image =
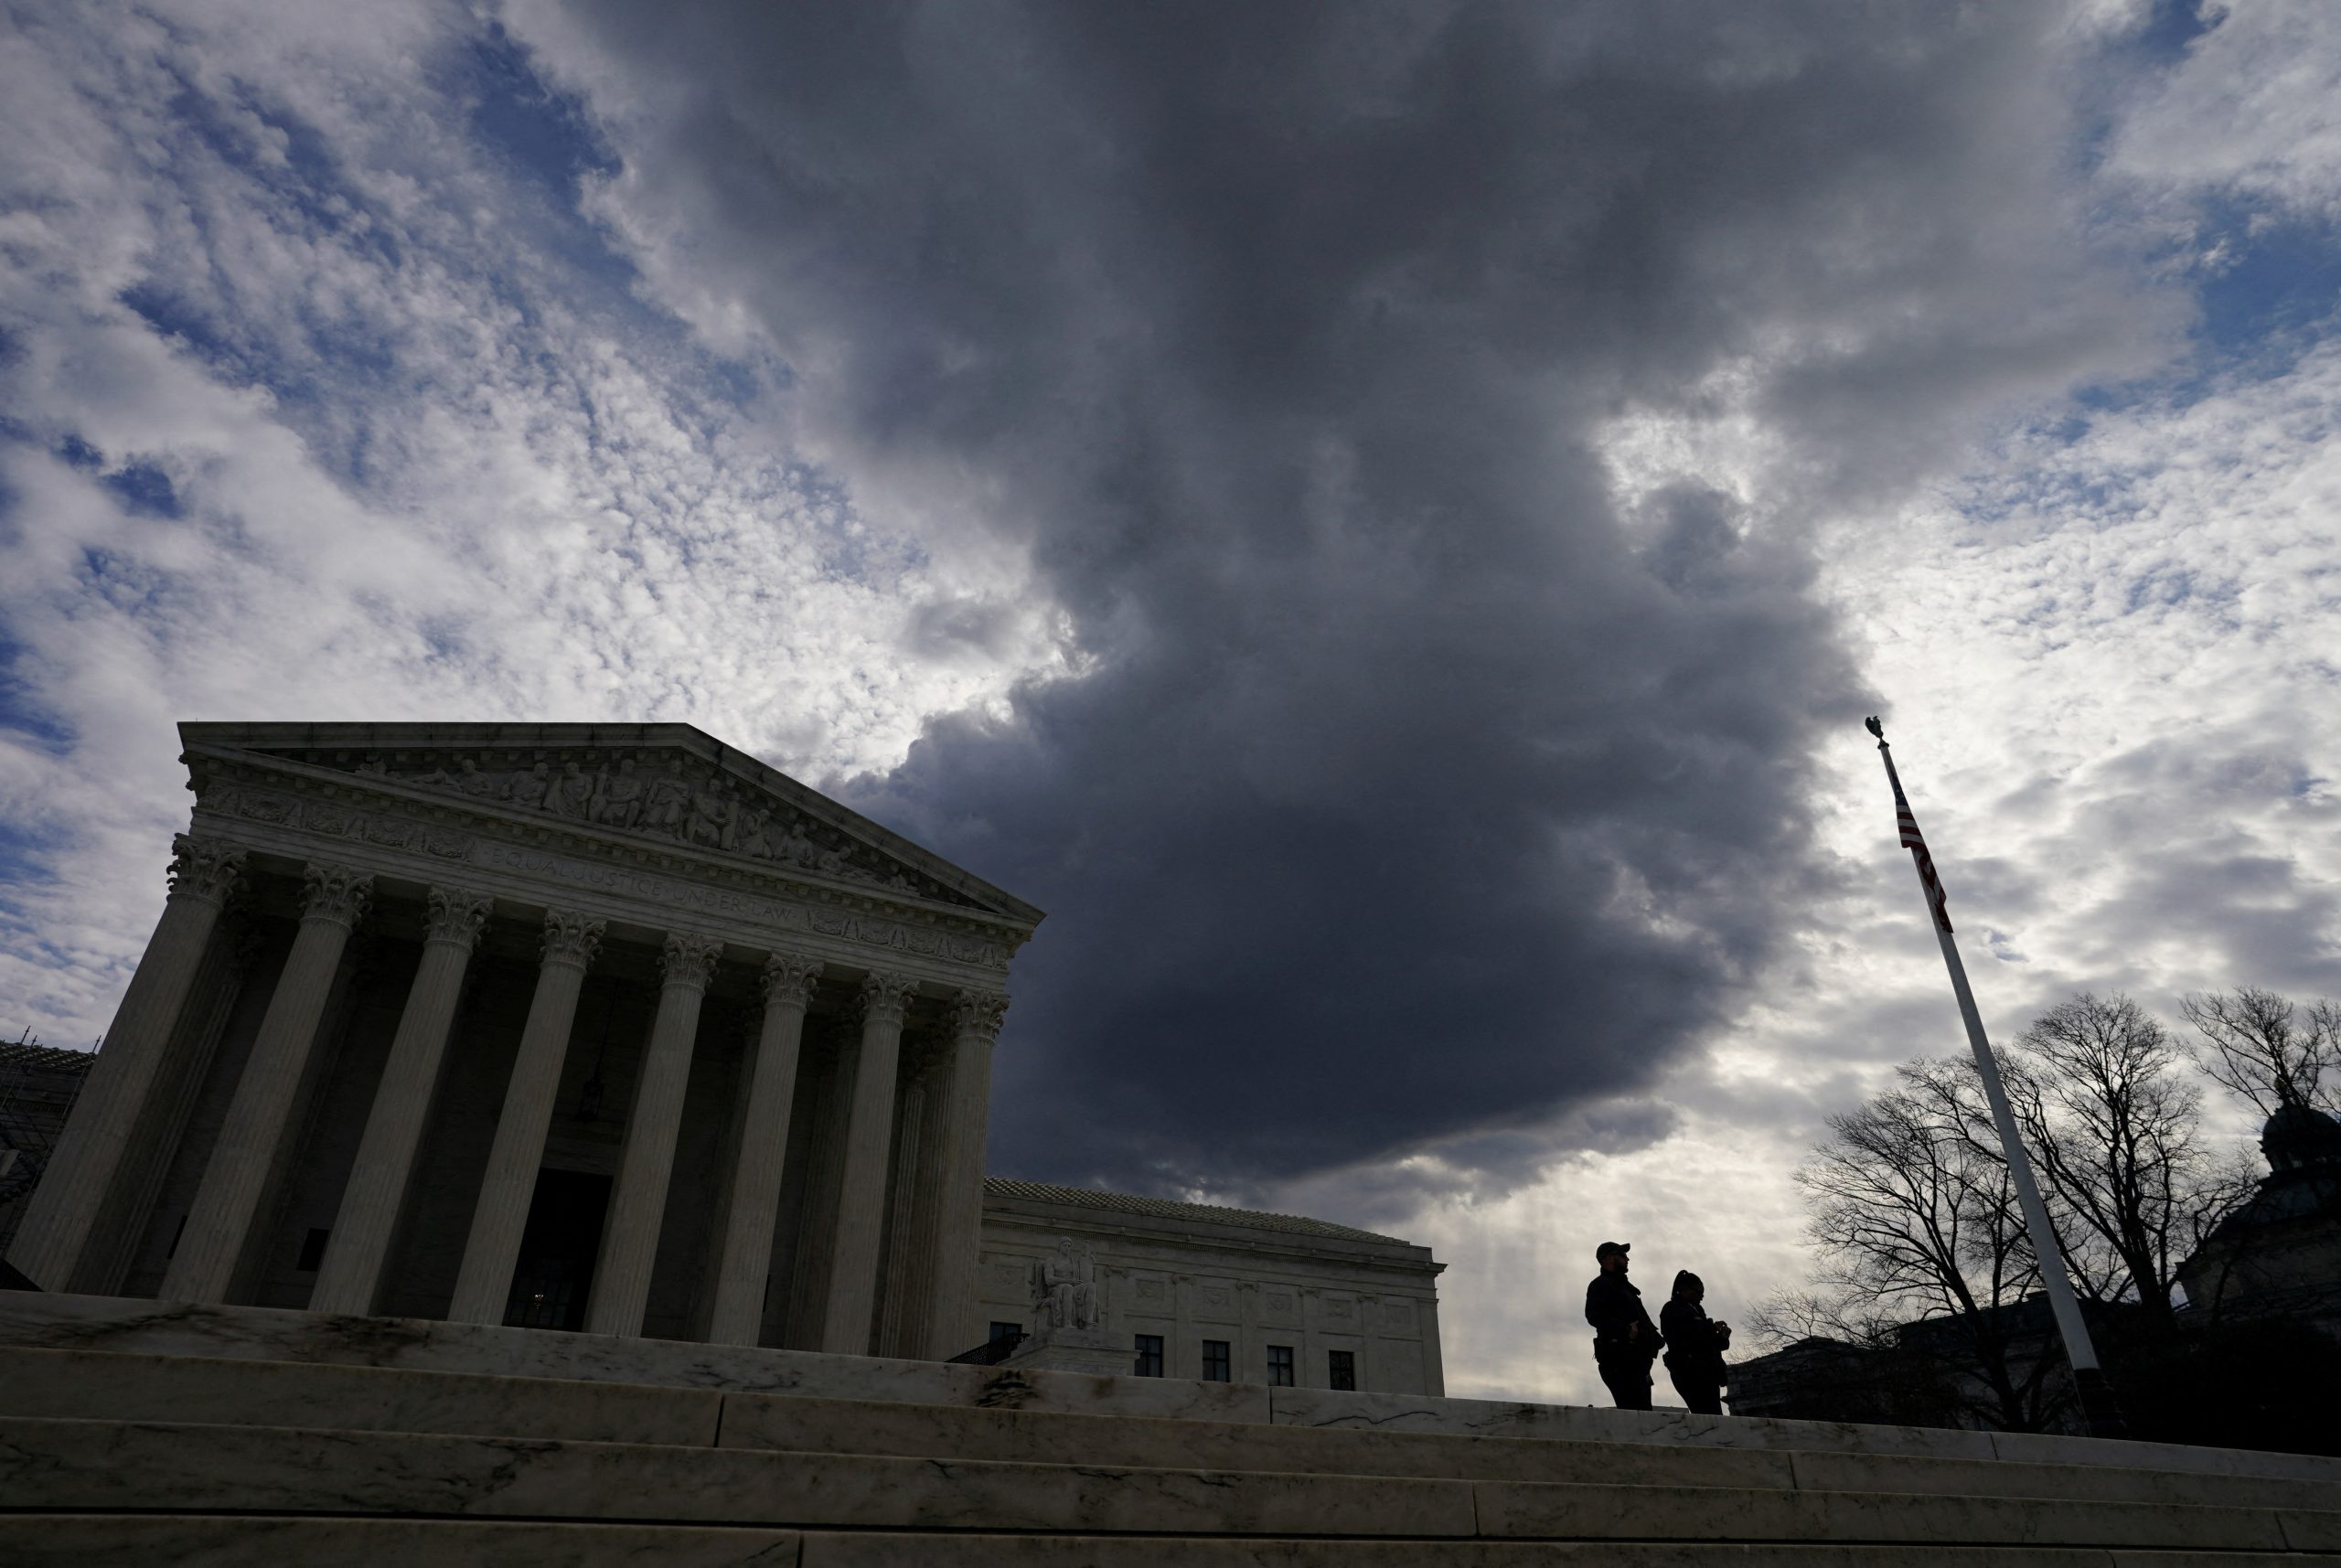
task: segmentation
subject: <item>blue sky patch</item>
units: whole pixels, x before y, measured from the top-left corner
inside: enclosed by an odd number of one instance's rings
[[[127,511],[136,516],[176,519],[184,515],[182,505],[170,477],[159,467],[145,462],[133,461],[116,471],[100,475],[99,483],[113,494]]]
[[[2221,262],[2199,285],[2202,337],[2221,353],[2269,363],[2270,370],[2288,369],[2303,351],[2330,332],[2341,305],[2341,226],[2250,203],[2227,203],[2213,210],[2205,249],[2219,248]]]

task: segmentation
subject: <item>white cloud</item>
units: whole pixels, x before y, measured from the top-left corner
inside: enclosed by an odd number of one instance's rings
[[[1866,645],[1866,675],[1889,699],[1888,732],[1940,872],[1987,1027],[2005,1041],[2047,1005],[2080,989],[2125,990],[2172,1019],[2180,995],[2251,983],[2307,996],[2341,994],[2341,662],[2331,633],[2341,597],[2341,343],[2325,343],[2278,379],[2240,379],[2097,417],[2079,437],[2036,429],[2012,432],[1961,481],[1888,518],[1837,518],[1823,528],[1823,586]],[[1817,907],[1781,913],[1803,925],[1796,960],[1769,975],[1754,1007],[1655,1094],[1684,1114],[1670,1136],[1630,1153],[1558,1155],[1541,1182],[1486,1203],[1464,1196],[1406,1210],[1348,1212],[1434,1247],[1450,1265],[1442,1288],[1453,1392],[1603,1401],[1576,1298],[1599,1240],[1635,1240],[1641,1287],[1656,1300],[1678,1266],[1703,1274],[1716,1315],[1744,1321],[1748,1305],[1802,1278],[1801,1212],[1789,1176],[1830,1115],[1876,1091],[1893,1062],[1965,1047],[1872,744],[1851,714],[1826,782],[1823,845],[1842,892]],[[1771,445],[1728,414],[1705,431],[1640,421],[1618,432],[1620,484],[1649,491],[1684,476],[1755,494]],[[1352,1172],[1279,1199],[1342,1212],[1381,1184]],[[2255,1135],[2251,1115],[2214,1094],[2210,1114],[2227,1136]]]
[[[170,722],[180,718],[683,718],[812,778],[891,763],[930,716],[983,702],[1057,656],[1058,624],[1032,596],[994,475],[882,462],[800,405],[737,299],[692,272],[689,232],[638,226],[656,205],[617,179],[587,198],[605,234],[481,144],[447,66],[476,37],[468,15],[429,5],[179,7],[166,24],[133,8],[85,5],[0,39],[0,329],[11,442],[0,446],[0,609],[16,710],[67,731],[0,730],[0,825],[36,848],[0,904],[0,1022],[79,1044],[102,1028],[161,896],[161,848],[184,811]],[[1608,458],[1629,500],[1688,477],[1728,493],[1762,529],[1813,528],[1825,595],[1861,637],[1990,1022],[2002,1037],[2074,988],[2127,988],[2150,1004],[2243,981],[2341,994],[2333,602],[2341,572],[2341,353],[2327,344],[2271,380],[2229,379],[2092,416],[2082,432],[2015,423],[1990,452],[1933,429],[1880,463],[1899,479],[1962,447],[1966,475],[1865,517],[1792,517],[1803,483],[1744,368],[1684,391],[1666,416],[1629,408],[1609,427]],[[1582,1122],[1537,1134],[1554,1153],[1540,1180],[1487,1200],[1428,1168],[1331,1173],[1272,1200],[1427,1241],[1444,1256],[1449,1386],[1455,1392],[1598,1397],[1577,1299],[1598,1240],[1635,1240],[1646,1291],[1689,1265],[1732,1318],[1801,1271],[1791,1169],[1803,1147],[1899,1059],[1962,1044],[1872,752],[1852,713],[1826,775],[1813,902],[1777,912],[1795,945],[1730,1030],[1649,1093],[1678,1115],[1655,1142],[1608,1154]],[[2329,217],[2336,209],[2341,27],[2327,5],[2236,6],[2165,77],[2133,92],[2098,184],[2050,193],[2078,205],[2186,213],[2205,192],[2238,191]],[[168,476],[183,515],[143,516],[105,482],[136,461]],[[609,244],[656,261],[646,307]],[[600,107],[625,106],[624,83],[585,79]],[[69,435],[105,454],[96,470],[61,455]],[[173,296],[142,315],[123,301],[143,284]]]
[[[2164,78],[2143,89],[2111,144],[2109,169],[2155,190],[2183,194],[2210,187],[2261,197],[2327,218],[2341,216],[2341,11],[2318,0],[2257,0],[2240,5],[2207,0],[2202,13],[2210,28],[2189,45],[2185,59]]]
[[[0,45],[0,134],[12,147],[0,312],[14,354],[0,368],[15,424],[0,475],[14,501],[0,531],[0,621],[15,648],[10,708],[70,737],[0,730],[0,820],[35,847],[0,915],[0,988],[14,1027],[79,1043],[100,1032],[161,895],[165,845],[185,813],[171,724],[181,718],[534,718],[688,720],[814,777],[897,761],[927,713],[978,701],[1051,656],[1052,626],[1010,553],[958,551],[942,577],[910,528],[871,514],[789,456],[784,397],[731,394],[719,367],[665,320],[559,254],[593,235],[469,135],[462,94],[433,86],[461,65],[460,17],[422,7],[370,7],[355,26],[323,25],[315,9],[225,6],[172,17],[86,6]],[[985,638],[919,652],[912,607],[953,593],[989,602]],[[133,465],[167,477],[179,516],[143,515],[109,485]]]

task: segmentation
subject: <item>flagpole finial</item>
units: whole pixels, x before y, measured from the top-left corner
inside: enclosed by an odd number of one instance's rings
[[[1865,727],[1872,735],[1876,738],[1881,747],[1886,745],[1882,723],[1878,717],[1871,716],[1865,720]]]

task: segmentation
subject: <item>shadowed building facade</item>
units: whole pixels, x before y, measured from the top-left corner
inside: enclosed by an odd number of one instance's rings
[[[1267,1285],[1281,1303],[1327,1289],[1332,1315],[1378,1314],[1386,1345],[1360,1339],[1346,1374],[1361,1388],[1438,1392],[1436,1311],[1427,1251],[1319,1221],[1246,1214],[1090,1193],[1042,1207],[984,1190],[991,1051],[1006,1009],[1009,964],[1041,912],[689,726],[183,724],[194,814],[173,847],[166,906],[98,1054],[44,1052],[88,1069],[69,1119],[50,1093],[12,1187],[7,1262],[40,1289],[931,1360],[978,1347],[1018,1291],[1037,1224],[1097,1243],[1132,1345],[1170,1326],[1166,1288],[1195,1299],[1194,1332],[1164,1332],[1167,1364],[1192,1377],[1225,1306]],[[1338,1387],[1330,1355],[1351,1322],[1329,1322],[1324,1346],[1297,1340],[1296,1381]],[[1224,1377],[1266,1381],[1267,1351],[1235,1334]]]
[[[7,1253],[43,1289],[529,1325],[864,1354],[949,1355],[983,1336],[974,1289],[990,1049],[1004,1015],[1009,963],[1041,912],[689,726],[184,724],[194,820],[174,846],[169,901]]]

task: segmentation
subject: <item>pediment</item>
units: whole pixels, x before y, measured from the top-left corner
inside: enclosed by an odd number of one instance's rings
[[[430,724],[249,725],[189,723],[179,726],[193,764],[198,751],[227,752],[294,763],[439,795],[482,809],[619,840],[644,839],[700,854],[749,860],[780,871],[1038,923],[1041,912],[834,801],[689,726]]]

